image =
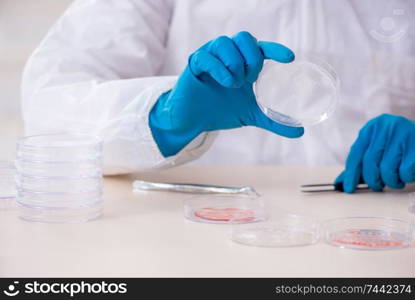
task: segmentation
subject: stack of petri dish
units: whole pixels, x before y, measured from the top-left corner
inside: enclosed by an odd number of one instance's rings
[[[50,134],[24,137],[17,142],[16,166],[17,204],[20,218],[29,221],[60,223],[73,223],[82,222],[97,218],[101,214],[103,205],[102,196],[102,142],[96,137],[77,134]]]

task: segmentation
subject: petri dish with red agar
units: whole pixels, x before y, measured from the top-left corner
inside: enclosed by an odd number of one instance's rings
[[[191,221],[206,223],[221,224],[232,224],[249,223],[261,221],[266,218],[264,204],[261,198],[257,196],[244,194],[206,194],[192,197],[184,200],[184,216]]]
[[[397,219],[382,217],[348,217],[325,221],[322,225],[322,231],[325,242],[330,245],[348,249],[363,250],[389,250],[405,248],[412,246],[414,242],[414,225],[406,221]]]

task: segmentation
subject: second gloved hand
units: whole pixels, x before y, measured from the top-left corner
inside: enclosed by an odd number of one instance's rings
[[[301,137],[305,131],[302,127],[290,127],[274,122],[265,115],[258,106],[253,90],[253,84],[257,79],[262,68],[264,59],[272,59],[279,62],[288,63],[294,59],[294,55],[291,50],[280,44],[269,42],[258,42],[250,33],[242,32],[231,38],[223,36],[207,43],[190,56],[188,64],[174,88],[160,97],[150,113],[149,121],[153,136],[158,145],[161,152],[166,157],[176,154],[202,132],[225,129],[230,129],[245,126],[255,126],[289,138]]]
[[[368,122],[361,130],[357,139],[351,148],[346,163],[345,170],[340,174],[335,183],[343,183],[343,188],[345,192],[350,193],[354,192],[359,182],[365,182],[373,191],[382,191],[385,186],[396,189],[404,188],[405,183],[410,183],[415,181],[415,123],[412,121],[403,117],[385,114]]]

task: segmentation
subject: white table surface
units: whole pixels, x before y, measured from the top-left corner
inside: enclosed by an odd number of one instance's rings
[[[357,251],[337,248],[321,243],[312,246],[291,248],[262,248],[239,245],[229,240],[229,227],[225,225],[194,223],[183,218],[182,194],[153,192],[134,194],[131,189],[131,183],[134,177],[150,180],[206,183],[226,185],[252,185],[261,193],[272,211],[280,209],[315,216],[320,220],[344,216],[387,216],[407,219],[414,218],[407,211],[408,197],[406,192],[364,193],[349,195],[338,193],[330,193],[314,195],[304,195],[299,192],[299,185],[304,183],[330,182],[338,172],[339,168],[313,168],[264,166],[260,167],[181,167],[156,174],[152,174],[106,178],[104,192],[105,208],[103,216],[97,220],[81,224],[47,224],[26,222],[18,219],[16,211],[0,211],[0,276],[22,277],[27,276],[81,276],[176,277],[191,276],[226,277],[230,276],[277,277],[330,277],[334,276],[415,277],[415,248],[390,251]]]

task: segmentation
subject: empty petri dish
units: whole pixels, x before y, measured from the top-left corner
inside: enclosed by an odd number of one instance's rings
[[[59,134],[51,134],[22,137],[17,143],[17,151],[16,156],[18,160],[25,159],[23,160],[35,162],[37,161],[46,162],[70,162],[74,161],[79,162],[100,159],[102,151],[102,142],[98,137],[80,134],[70,133],[63,133]]]
[[[102,165],[101,159],[86,160],[78,161],[75,166],[73,162],[59,162],[49,161],[45,162],[41,161],[35,161],[27,160],[21,157],[15,162],[16,170],[20,175],[31,176],[35,176],[53,178],[71,178],[90,177],[94,177],[101,176],[101,163]]]
[[[86,202],[79,205],[74,205],[62,207],[49,207],[45,206],[41,207],[32,206],[22,202],[18,202],[19,216],[22,220],[33,222],[52,223],[81,223],[96,219],[102,214],[103,208],[103,202],[99,200],[96,202],[88,203]],[[55,199],[59,199],[60,195],[56,195]]]
[[[192,197],[188,199],[184,200],[184,216],[189,220],[198,222],[207,223],[224,224],[257,222],[265,219],[265,211],[263,202],[259,197],[250,195],[240,194],[225,195],[221,194],[205,194]]]
[[[16,190],[15,177],[16,171],[12,163],[6,162],[0,162],[0,210],[8,209],[14,207],[17,193]]]
[[[231,240],[237,243],[250,246],[265,247],[288,247],[305,246],[313,244],[317,242],[319,238],[318,223],[314,218],[299,215],[289,214],[282,214],[278,215],[274,215],[266,221],[253,224],[249,224],[233,225],[231,233]]]
[[[50,214],[54,208],[60,211],[66,208],[72,210],[77,207],[92,206],[101,202],[102,194],[102,190],[98,190],[86,192],[71,192],[61,193],[57,192],[53,193],[51,192],[43,192],[22,190],[18,190],[18,199],[19,197],[18,205],[26,206],[26,214],[25,219],[30,219],[31,217],[30,211],[27,209],[30,207],[34,208],[36,212],[35,214],[37,215],[39,210],[43,208],[48,210]],[[98,204],[97,207],[101,207]]]
[[[19,187],[22,190],[47,193],[65,193],[69,192],[74,193],[80,193],[94,191],[102,189],[102,176],[91,177],[69,178],[58,178],[35,176],[30,176],[19,174],[16,176],[16,180]]]
[[[314,125],[319,123],[325,120],[334,112],[338,102],[339,81],[337,76],[332,67],[327,63],[317,57],[310,55],[299,55],[294,62],[288,64],[284,64],[269,60],[266,61],[257,81],[254,86],[255,93],[259,106],[266,115],[273,120],[285,125],[298,127]]]
[[[405,248],[413,245],[414,239],[414,225],[405,221],[391,218],[381,217],[349,217],[330,220],[326,221],[322,226],[322,233],[326,243],[337,247],[360,250],[388,250]]]

